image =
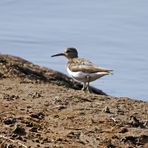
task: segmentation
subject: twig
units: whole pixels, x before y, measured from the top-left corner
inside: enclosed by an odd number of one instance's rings
[[[9,138],[2,135],[0,135],[0,138],[4,139],[5,141],[9,141],[13,143],[15,143],[25,148],[27,148],[27,146],[17,141],[15,141]],[[5,143],[5,142],[4,141],[4,143]]]

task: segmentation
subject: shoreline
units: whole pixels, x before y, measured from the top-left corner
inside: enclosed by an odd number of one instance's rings
[[[147,112],[148,103],[144,101],[131,99],[127,97],[117,97],[109,96],[104,92],[95,88],[92,88],[94,93],[90,94],[80,90],[82,86],[81,84],[74,82],[67,76],[59,72],[43,67],[41,67],[21,58],[9,55],[4,55],[0,54],[0,111],[1,109],[0,118],[0,146],[7,146],[9,145],[13,147],[18,146],[35,148],[33,147],[96,147],[102,148],[107,147],[121,147],[125,148],[132,147],[148,147],[148,110]]]

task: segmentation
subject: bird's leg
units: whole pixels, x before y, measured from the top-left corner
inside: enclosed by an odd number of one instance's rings
[[[86,87],[87,91],[91,93],[92,91],[89,86],[90,81],[90,77],[88,76],[87,75],[87,80]]]
[[[84,81],[82,90],[85,91],[86,89],[86,81],[85,83]]]
[[[86,76],[87,82],[85,82],[84,81],[83,86],[82,90],[84,91],[87,91],[91,93],[92,91],[89,86],[90,80],[90,76]]]
[[[87,81],[86,86],[87,91],[89,91],[89,81],[88,83]]]
[[[89,82],[87,82],[86,89],[90,94],[92,91],[89,86]]]

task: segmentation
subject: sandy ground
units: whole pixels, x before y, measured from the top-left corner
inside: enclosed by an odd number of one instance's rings
[[[69,148],[71,147],[75,148],[79,147],[101,148],[148,148],[148,103],[143,101],[134,100],[126,97],[112,97],[97,89],[92,88],[94,93],[89,93],[81,91],[81,84],[75,83],[68,77],[58,72],[35,65],[23,59],[17,57],[5,55],[0,55],[0,148],[49,148],[53,147],[62,148]]]

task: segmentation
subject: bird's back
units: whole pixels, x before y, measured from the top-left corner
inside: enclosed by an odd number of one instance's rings
[[[98,66],[94,64],[90,61],[83,58],[72,58],[74,59],[70,59],[67,64],[69,65],[67,65],[71,71],[76,72],[80,71],[86,73],[90,73],[103,72],[107,72],[109,73],[113,70],[111,70],[104,68]]]

